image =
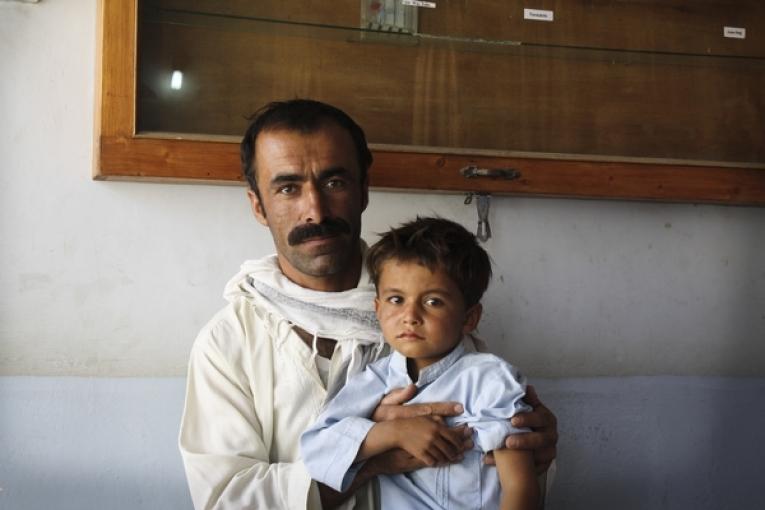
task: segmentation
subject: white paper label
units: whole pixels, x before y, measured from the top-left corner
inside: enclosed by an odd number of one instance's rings
[[[724,37],[729,38],[745,39],[746,35],[746,28],[732,27],[724,26]]]
[[[553,11],[547,10],[532,9],[524,8],[524,19],[532,20],[545,21],[554,21],[554,15]]]
[[[436,8],[436,4],[435,2],[415,0],[402,0],[402,5],[409,6],[419,7],[432,8]]]

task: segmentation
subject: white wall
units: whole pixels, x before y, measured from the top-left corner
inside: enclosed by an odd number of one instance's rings
[[[243,189],[235,187],[91,181],[95,67],[95,1],[61,0],[32,4],[2,3],[2,122],[0,188],[2,213],[1,334],[0,372],[5,374],[157,376],[183,375],[189,344],[202,323],[222,304],[222,286],[243,260],[272,251],[269,233],[251,218]],[[493,201],[490,218],[495,237],[486,245],[496,264],[496,277],[486,302],[487,314],[481,331],[501,351],[532,373],[546,376],[643,374],[752,375],[765,374],[765,208],[755,208],[497,197]],[[473,228],[476,224],[475,206],[464,206],[460,195],[374,193],[364,220],[366,237],[413,215],[434,213],[454,218]]]
[[[16,445],[0,473],[0,508],[22,508],[21,499],[12,499],[27,446],[52,452],[30,468],[41,471],[69,463],[87,437],[66,435],[97,420],[102,440],[122,434],[119,424],[98,413],[112,409],[95,395],[116,385],[129,394],[125,416],[149,393],[165,414],[155,425],[136,407],[139,423],[113,451],[114,466],[85,450],[77,461],[93,464],[74,472],[86,497],[92,471],[118,487],[135,458],[127,453],[142,443],[167,445],[177,426],[178,391],[147,392],[146,387],[181,384],[188,352],[197,330],[222,304],[221,287],[242,261],[272,251],[270,236],[251,216],[241,187],[92,181],[96,0],[46,0],[38,4],[0,3],[0,370],[0,382],[0,438]],[[486,245],[496,264],[481,331],[496,351],[507,356],[534,378],[567,378],[549,397],[559,415],[578,422],[561,424],[562,473],[558,486],[558,508],[573,508],[571,501],[589,502],[581,487],[594,488],[604,465],[616,464],[626,476],[614,490],[632,498],[628,476],[671,455],[676,466],[686,465],[693,479],[706,479],[710,505],[723,501],[729,486],[738,487],[746,499],[754,485],[730,475],[717,462],[704,463],[688,452],[708,447],[703,441],[686,444],[678,433],[649,451],[634,442],[622,420],[627,415],[636,429],[656,431],[657,417],[635,411],[641,401],[628,400],[633,376],[694,376],[657,379],[639,394],[647,398],[665,384],[685,400],[671,403],[678,418],[712,405],[716,417],[730,411],[717,400],[706,399],[707,378],[714,376],[749,376],[757,379],[724,379],[728,395],[737,395],[735,421],[763,424],[765,403],[746,388],[765,378],[765,208],[496,197],[490,215],[494,238]],[[475,207],[462,205],[462,196],[374,192],[364,220],[365,238],[415,214],[439,214],[475,227]],[[182,480],[177,459],[164,456],[162,461],[139,469],[137,475]],[[760,435],[752,432],[734,445],[745,467],[754,467]],[[71,389],[64,406],[42,407],[50,385]],[[698,437],[726,442],[719,420],[699,423]],[[573,413],[565,404],[586,388],[596,388],[590,406]],[[159,489],[133,508],[167,508],[162,499],[176,497]],[[670,482],[644,478],[647,499],[671,491]],[[601,445],[594,427],[609,434],[608,449],[591,458],[584,454]],[[27,422],[72,424],[62,429],[24,427]],[[79,387],[70,376],[100,377]],[[577,466],[577,478],[566,478],[567,466]],[[13,421],[23,403],[25,421]],[[583,472],[582,458],[596,463]],[[671,405],[662,399],[656,413]],[[163,455],[176,455],[172,444]],[[61,446],[74,440],[73,451]]]

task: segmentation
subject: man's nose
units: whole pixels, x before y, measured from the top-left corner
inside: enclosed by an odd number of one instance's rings
[[[305,187],[304,194],[304,221],[307,223],[321,223],[327,214],[326,206],[327,208],[326,198],[316,186],[311,185]]]

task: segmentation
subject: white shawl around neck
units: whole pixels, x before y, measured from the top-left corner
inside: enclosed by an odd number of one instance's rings
[[[363,265],[359,285],[355,288],[340,292],[325,292],[304,288],[289,280],[280,269],[276,254],[244,262],[238,274],[229,281],[224,290],[224,297],[230,301],[238,297],[259,297],[258,301],[271,312],[314,336],[313,352],[316,356],[316,341],[318,337],[330,338],[338,342],[343,363],[348,364],[347,377],[355,374],[380,353],[384,343],[374,309],[375,290]],[[377,349],[361,349],[365,345],[375,345]]]

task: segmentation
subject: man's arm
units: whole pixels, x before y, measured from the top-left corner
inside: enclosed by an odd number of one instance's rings
[[[203,332],[192,350],[187,381],[186,401],[182,421],[179,442],[192,500],[196,509],[240,509],[245,507],[279,509],[301,507],[315,508],[319,506],[318,490],[301,462],[285,462],[271,463],[264,429],[270,422],[270,416],[258,416],[253,405],[253,389],[241,367],[236,366],[236,356],[223,355],[215,336],[234,335],[229,324],[219,325]]]

